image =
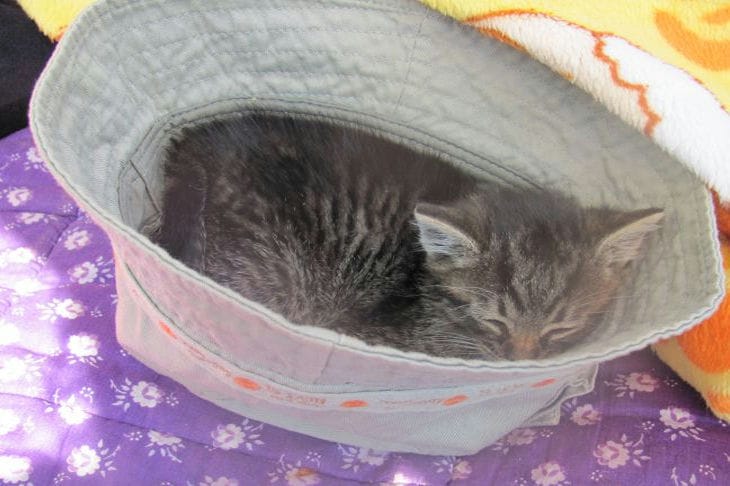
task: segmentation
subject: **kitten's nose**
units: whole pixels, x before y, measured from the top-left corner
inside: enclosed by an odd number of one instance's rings
[[[509,344],[508,348],[508,357],[513,360],[528,359],[532,359],[537,358],[540,352],[539,343],[539,338],[529,333],[520,333],[512,336],[506,344]]]

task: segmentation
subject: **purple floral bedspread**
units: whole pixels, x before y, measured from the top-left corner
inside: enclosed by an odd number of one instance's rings
[[[126,354],[116,341],[114,331],[115,292],[112,256],[106,237],[54,182],[37,154],[27,129],[0,141],[0,483],[46,485],[68,484],[177,485],[283,485],[294,486],[370,484],[426,485],[646,485],[730,485],[730,428],[709,414],[701,399],[647,350],[602,365],[594,393],[564,403],[561,423],[554,427],[533,427],[516,430],[474,456],[463,457],[422,456],[371,450],[314,439],[238,416],[197,398],[175,382],[153,372]]]

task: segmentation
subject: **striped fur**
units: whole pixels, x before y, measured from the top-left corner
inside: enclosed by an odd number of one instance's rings
[[[185,264],[297,323],[329,328],[368,342],[431,355],[493,360],[540,358],[558,353],[586,338],[616,294],[627,264],[641,255],[643,237],[656,227],[662,213],[653,209],[629,214],[607,209],[583,209],[571,199],[551,191],[508,187],[478,181],[448,163],[364,132],[310,120],[248,115],[202,125],[184,132],[172,143],[166,163],[166,183],[160,225],[152,238]]]

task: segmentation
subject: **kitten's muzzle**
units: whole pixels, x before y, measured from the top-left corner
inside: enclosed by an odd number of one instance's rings
[[[528,332],[513,333],[502,345],[502,349],[504,357],[511,360],[532,359],[539,357],[542,351],[540,337]]]

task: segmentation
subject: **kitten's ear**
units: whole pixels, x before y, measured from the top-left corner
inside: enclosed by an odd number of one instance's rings
[[[643,255],[643,244],[649,234],[657,230],[664,215],[663,211],[656,209],[650,209],[635,213],[629,221],[613,231],[598,244],[597,254],[607,265],[622,267]]]
[[[459,266],[468,264],[471,258],[477,250],[477,246],[473,239],[460,229],[450,213],[451,209],[445,206],[427,203],[418,203],[414,211],[415,221],[418,228],[421,245],[429,257],[433,257],[437,261],[441,263],[449,262],[450,265]]]

